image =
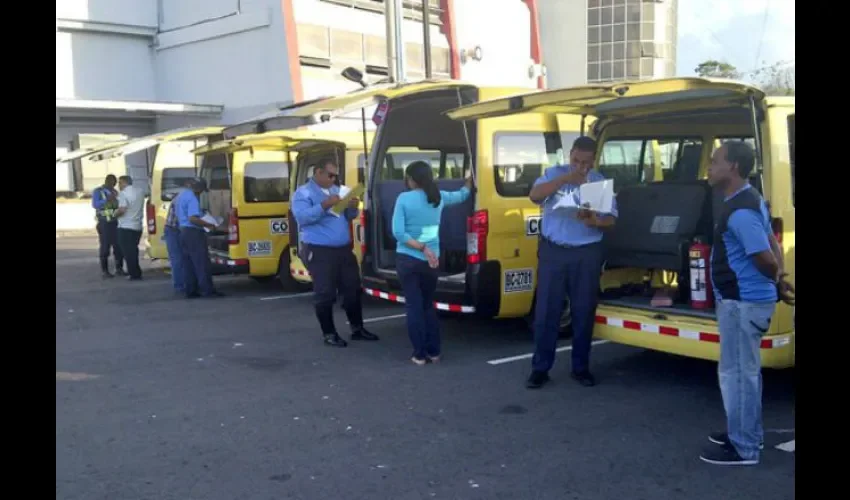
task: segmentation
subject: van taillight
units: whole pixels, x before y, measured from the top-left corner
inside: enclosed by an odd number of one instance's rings
[[[485,209],[477,212],[467,219],[467,262],[470,264],[475,264],[483,262],[487,260],[486,247],[486,242],[489,229],[488,213]]]
[[[361,239],[360,243],[361,253],[361,258],[366,256],[366,213],[364,209],[360,213],[360,226],[359,235],[358,235]]]
[[[772,231],[777,242],[781,248],[783,241],[784,226],[782,218],[773,218],[771,221],[771,225]]]
[[[156,234],[156,207],[150,201],[146,205],[147,230],[149,235],[153,235]]]
[[[238,212],[236,208],[232,208],[229,213],[228,234],[228,244],[238,244],[239,242]]]

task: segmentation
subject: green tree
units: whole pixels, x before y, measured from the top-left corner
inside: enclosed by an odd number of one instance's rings
[[[695,69],[695,73],[701,77],[736,79],[740,78],[741,74],[735,66],[723,61],[712,60],[708,60],[698,65]]]
[[[769,95],[788,96],[795,95],[795,64],[786,62],[778,62],[772,65],[764,66],[752,72],[752,77],[756,84]]]

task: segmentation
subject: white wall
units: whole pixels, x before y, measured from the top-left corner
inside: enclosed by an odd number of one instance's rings
[[[483,57],[480,62],[471,60],[461,66],[460,79],[472,83],[536,88],[537,78],[529,78],[529,68],[533,63],[530,55],[531,33],[530,13],[526,5],[519,0],[461,0],[454,2],[457,41],[459,50],[471,49],[479,45],[482,49]]]
[[[72,32],[56,31],[56,98],[81,99],[141,100],[152,101],[157,99],[154,74],[153,51],[149,46],[150,41],[144,38],[113,34],[89,32]]]
[[[547,88],[555,88],[587,84],[587,0],[538,0],[539,17],[543,62],[547,68]]]
[[[141,25],[155,27],[157,23],[157,0],[56,0],[56,19],[63,19],[88,21],[137,26]],[[167,3],[172,0],[162,0]]]
[[[222,104],[226,107],[222,122],[249,116],[256,109],[264,110],[269,104],[291,100],[292,90],[280,0],[241,0],[242,12],[236,14],[237,0],[209,0],[202,3],[191,0],[166,0],[163,15],[163,31],[159,36],[155,61],[157,98],[162,101]]]

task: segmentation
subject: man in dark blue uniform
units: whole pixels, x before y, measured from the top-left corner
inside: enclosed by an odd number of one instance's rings
[[[297,189],[291,208],[297,222],[303,247],[301,256],[310,273],[313,283],[316,315],[320,324],[326,345],[346,348],[347,342],[338,335],[333,318],[333,308],[340,290],[343,297],[343,306],[352,329],[351,340],[378,340],[378,336],[364,329],[362,314],[360,270],[352,250],[350,222],[358,216],[358,199],[353,197],[342,215],[331,213],[331,208],[340,201],[339,188],[336,182],[339,177],[339,168],[333,160],[324,160],[316,166],[312,179]]]
[[[103,278],[113,278],[114,276],[109,270],[108,261],[111,249],[115,262],[115,274],[121,276],[125,274],[123,270],[123,254],[118,243],[118,228],[115,212],[118,207],[118,192],[115,188],[117,181],[116,175],[110,174],[106,176],[104,184],[94,189],[92,196],[92,206],[96,211],[96,225],[99,241],[99,257]]]
[[[713,153],[708,175],[710,184],[724,195],[723,207],[716,222],[711,262],[711,278],[717,304],[717,313],[720,338],[719,383],[727,420],[727,431],[711,434],[708,439],[717,446],[706,449],[700,458],[706,462],[718,465],[754,465],[758,463],[763,442],[761,394],[762,388],[760,346],[762,336],[768,331],[778,298],[793,305],[793,287],[784,280],[781,251],[773,236],[768,209],[763,199],[747,180],[755,164],[754,150],[746,143],[729,141]]]
[[[185,189],[174,199],[180,232],[179,236],[183,259],[184,289],[187,298],[208,297],[219,297],[224,295],[213,287],[206,233],[204,228],[215,229],[215,225],[202,220],[203,213],[200,207],[199,195],[207,190],[206,180],[200,178],[196,178],[191,182],[190,189]]]
[[[539,388],[549,381],[548,373],[554,363],[560,320],[568,297],[570,302],[573,335],[572,346],[572,377],[584,386],[594,386],[596,381],[589,371],[589,358],[603,262],[602,230],[613,226],[617,215],[615,199],[611,214],[598,214],[589,210],[571,211],[553,208],[562,196],[578,197],[580,184],[601,181],[605,178],[593,169],[597,145],[593,139],[583,136],[575,139],[570,152],[570,164],[550,167],[531,189],[529,197],[534,203],[543,205],[542,229],[538,253],[538,280],[534,322],[535,340],[535,351],[532,361],[532,371],[526,383],[528,388]]]

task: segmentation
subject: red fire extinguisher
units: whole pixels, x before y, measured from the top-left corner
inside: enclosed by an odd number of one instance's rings
[[[690,303],[692,308],[702,310],[712,308],[714,304],[710,276],[710,263],[711,247],[700,238],[696,238],[689,249],[690,285]]]

